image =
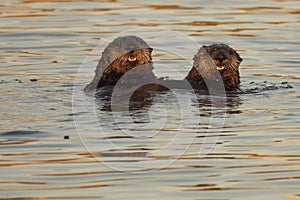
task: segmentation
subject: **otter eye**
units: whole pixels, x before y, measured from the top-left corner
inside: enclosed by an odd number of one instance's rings
[[[133,55],[132,55],[128,57],[128,61],[133,62],[134,60],[135,62],[137,58]]]

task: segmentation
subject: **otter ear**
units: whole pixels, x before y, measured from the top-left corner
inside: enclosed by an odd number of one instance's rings
[[[194,54],[193,61],[194,61],[193,66],[197,68],[197,66],[198,68],[200,64],[200,60],[199,51],[195,56]]]
[[[236,56],[239,62],[242,62],[243,60],[237,52],[236,51]]]
[[[243,60],[240,56],[237,51],[230,47],[228,48],[230,49],[229,52],[233,57],[234,55],[239,62],[240,62],[244,61]]]
[[[210,50],[209,46],[204,45],[200,48],[206,50],[207,53],[211,52],[210,51]]]

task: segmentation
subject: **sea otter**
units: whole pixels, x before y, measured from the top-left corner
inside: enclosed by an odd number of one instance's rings
[[[224,84],[224,89],[229,91],[238,89],[240,83],[239,66],[242,59],[234,49],[224,44],[215,44],[208,46],[202,46],[198,51],[194,57],[194,63],[192,68],[184,80],[166,80],[162,78],[158,79],[153,72],[153,64],[151,54],[153,49],[142,39],[136,36],[124,36],[117,38],[110,43],[104,50],[96,69],[94,78],[85,88],[86,93],[93,93],[100,96],[111,95],[114,89],[122,96],[122,94],[132,94],[144,96],[148,91],[163,91],[176,88],[183,89],[192,89],[209,90],[208,83],[216,82]]]
[[[155,82],[157,79],[153,72],[153,66],[151,54],[153,49],[142,39],[136,36],[122,36],[124,37],[119,37],[112,41],[104,50],[100,59],[97,66],[93,80],[84,88],[85,92],[99,94],[103,95],[107,94],[109,95],[117,84],[125,90],[131,87],[143,85],[144,83],[148,83]],[[101,91],[97,93],[97,90]]]

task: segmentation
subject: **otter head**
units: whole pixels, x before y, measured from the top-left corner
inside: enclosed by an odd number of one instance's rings
[[[130,71],[135,70],[136,76],[131,80],[127,80],[133,82],[137,79],[143,80],[146,79],[152,80],[157,79],[152,71],[153,70],[152,63],[152,56],[151,58],[152,49],[144,40],[136,36],[122,36],[124,37],[119,37],[114,40],[105,48],[99,61],[95,73],[95,75],[91,83],[86,86],[85,91],[92,91],[100,87],[107,86],[114,86],[124,74]]]
[[[203,46],[203,47],[209,55],[215,65],[216,69],[220,71],[222,73],[226,71],[238,71],[239,65],[242,60],[242,59],[236,51],[232,48],[227,45],[223,44],[214,44],[210,46]]]
[[[125,51],[115,59],[111,63],[106,71],[113,71],[124,74],[130,70],[137,67],[141,67],[145,65],[150,65],[148,66],[152,67],[152,57],[151,59],[152,48],[148,47],[150,48],[143,48],[137,49],[131,48]]]
[[[211,80],[216,81],[221,81],[220,78],[221,77],[224,84],[225,90],[230,90],[238,88],[240,81],[239,70],[239,66],[242,60],[238,53],[232,48],[227,45],[223,44],[213,44],[213,45],[201,47],[197,53],[194,57],[194,64],[192,69],[186,78],[189,81],[196,83],[203,83],[203,79]]]

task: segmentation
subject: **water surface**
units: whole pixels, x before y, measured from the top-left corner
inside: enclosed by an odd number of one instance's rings
[[[158,1],[145,2],[123,1],[55,1],[19,0],[0,3],[0,43],[1,104],[0,163],[0,199],[189,199],[193,200],[270,199],[276,200],[300,198],[299,108],[300,64],[299,38],[300,6],[299,1],[279,0],[253,1],[169,1],[162,3]],[[228,96],[225,107],[211,103],[220,101],[201,94],[195,96],[192,92],[177,90],[176,94],[180,101],[171,93],[159,94],[147,104],[133,109],[129,113],[107,111],[107,102],[79,93],[82,100],[78,107],[72,109],[72,93],[78,70],[85,58],[89,66],[80,77],[77,89],[90,81],[101,52],[108,41],[124,31],[136,29],[151,46],[155,47],[153,55],[156,75],[180,79],[190,70],[193,57],[200,45],[222,42],[233,46],[245,60],[241,63],[242,92]],[[97,108],[92,117],[89,109],[93,104]],[[171,35],[158,35],[167,29]],[[146,32],[147,28],[152,28],[153,32]],[[180,40],[186,36],[192,40]]]

